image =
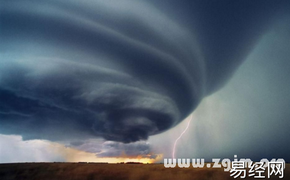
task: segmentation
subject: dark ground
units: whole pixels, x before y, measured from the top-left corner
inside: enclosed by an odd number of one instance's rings
[[[133,180],[137,179],[146,180],[160,180],[171,179],[180,180],[184,179],[197,180],[222,180],[235,179],[231,177],[229,172],[225,172],[220,168],[171,168],[164,168],[163,164],[108,164],[86,163],[16,163],[14,164],[0,164],[0,180],[95,180]],[[287,164],[284,173],[284,179],[290,179],[290,164]],[[277,176],[270,179],[279,179]]]

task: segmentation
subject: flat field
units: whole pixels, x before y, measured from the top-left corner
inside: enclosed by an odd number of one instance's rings
[[[210,180],[222,180],[235,179],[231,177],[229,172],[225,172],[222,168],[182,168],[166,168],[161,164],[109,164],[87,163],[16,163],[12,164],[0,164],[0,180],[134,180],[138,179],[143,180]],[[290,164],[287,164],[284,173],[284,179],[290,179]],[[272,176],[272,179],[279,179],[279,176]],[[246,177],[246,179],[255,179]]]

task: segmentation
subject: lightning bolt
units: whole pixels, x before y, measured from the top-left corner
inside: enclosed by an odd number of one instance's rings
[[[192,119],[192,115],[191,115],[189,120],[188,121],[186,128],[184,130],[180,135],[175,141],[173,148],[172,154],[172,158],[175,159],[175,155],[176,145],[178,141],[183,135],[187,130],[189,127],[190,123]]]

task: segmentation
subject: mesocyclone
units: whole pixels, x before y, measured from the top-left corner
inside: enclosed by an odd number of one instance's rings
[[[0,56],[0,134],[20,134],[25,139],[47,139],[52,141],[100,137],[110,140],[128,143],[144,139],[174,127],[194,110],[202,98],[220,88],[243,60],[260,35],[260,32],[268,22],[260,20],[272,16],[275,9],[271,3],[266,4],[265,10],[259,10],[256,2],[238,2],[231,4],[212,2],[188,2],[188,7],[181,3],[168,1],[163,3],[150,1],[90,1],[65,1],[1,0],[0,13]],[[234,11],[240,9],[240,5],[248,5],[248,10]],[[258,20],[260,24],[256,27],[251,24]],[[176,7],[178,11],[171,13],[171,7]],[[218,5],[214,10],[212,3]],[[177,15],[180,10],[185,14]],[[251,17],[255,11],[256,16]]]

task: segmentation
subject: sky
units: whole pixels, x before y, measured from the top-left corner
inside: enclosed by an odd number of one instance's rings
[[[118,162],[125,161],[162,162],[164,157],[171,157],[175,140],[182,132],[192,116],[191,124],[177,144],[176,157],[185,158],[232,158],[236,154],[240,157],[250,158],[254,160],[280,158],[290,161],[288,140],[290,124],[289,120],[290,90],[289,72],[290,68],[289,55],[290,26],[289,1],[188,1],[178,2],[169,0],[165,2],[147,1],[78,1],[72,0],[65,2],[55,0],[49,1],[12,1],[1,0],[0,17],[0,163],[11,162],[71,161]]]

